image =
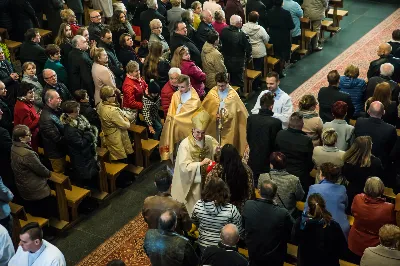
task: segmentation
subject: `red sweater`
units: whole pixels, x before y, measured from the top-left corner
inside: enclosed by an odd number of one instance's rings
[[[140,80],[134,79],[132,79],[127,76],[124,81],[122,88],[123,96],[124,96],[123,103],[123,107],[133,109],[143,109],[143,100],[142,102],[143,95],[145,90],[147,90],[148,86],[142,77]]]
[[[176,90],[175,88],[171,86],[170,82],[168,81],[164,86],[161,91],[161,104],[164,111],[164,118],[166,118],[171,101],[173,95]]]
[[[32,134],[31,142],[32,144],[32,148],[36,151],[37,151],[38,143],[38,135],[39,129],[38,124],[40,116],[37,112],[33,105],[33,103],[28,103],[24,101],[17,100],[14,109],[14,126],[20,124],[27,125],[30,130]]]

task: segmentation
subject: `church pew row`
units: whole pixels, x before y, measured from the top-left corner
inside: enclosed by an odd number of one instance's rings
[[[311,20],[308,18],[302,17],[301,19],[300,17],[301,35],[301,44],[300,49],[297,50],[297,54],[298,53],[301,55],[306,55],[309,51],[309,45],[312,39],[316,37],[317,33],[311,30]]]

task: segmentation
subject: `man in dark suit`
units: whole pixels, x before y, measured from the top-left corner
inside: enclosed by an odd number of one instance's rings
[[[355,127],[355,137],[364,136],[370,136],[372,139],[372,154],[380,159],[382,163],[383,167],[387,169],[389,162],[389,157],[390,153],[396,142],[397,136],[395,127],[385,122],[381,119],[385,112],[383,104],[379,100],[371,103],[369,108],[367,112],[371,116],[368,118],[358,118]]]
[[[391,45],[387,43],[384,43],[378,46],[377,54],[380,58],[377,59],[371,62],[368,71],[367,75],[368,79],[369,79],[374,76],[379,76],[380,74],[380,66],[385,63],[391,63],[394,67],[394,73],[392,77],[392,79],[396,82],[400,83],[400,59],[395,57],[391,54],[392,50],[392,49]]]
[[[275,150],[275,141],[277,134],[282,128],[282,122],[278,119],[273,117],[274,113],[272,111],[274,103],[274,93],[268,92],[261,97],[260,102],[261,108],[257,114],[250,115],[247,120],[247,141],[249,145],[250,151],[248,164],[253,172],[253,178],[255,181],[257,187],[258,177],[261,173],[268,173],[270,170],[270,159],[269,161],[270,154]]]
[[[191,60],[193,60],[197,66],[201,67],[202,63],[201,58],[201,52],[197,47],[194,42],[187,37],[187,28],[185,23],[180,21],[179,21],[175,23],[174,30],[173,34],[171,35],[170,42],[170,47],[171,53],[175,53],[173,52],[180,46],[186,46],[189,50],[191,56]]]
[[[142,214],[146,223],[147,223],[149,229],[158,229],[158,221],[161,214],[164,210],[169,209],[174,210],[178,218],[178,222],[175,228],[175,232],[182,235],[191,229],[192,223],[187,210],[184,204],[179,202],[172,198],[170,193],[171,191],[172,177],[170,173],[166,170],[162,170],[156,174],[155,179],[155,184],[159,193],[155,196],[150,196],[145,199],[144,204],[142,210]]]
[[[172,8],[172,5],[169,0],[157,0],[158,7],[157,11],[164,17],[166,18],[167,16],[167,11]]]
[[[314,165],[312,160],[313,150],[314,149],[311,138],[308,137],[302,130],[304,124],[303,117],[299,112],[295,112],[290,117],[288,130],[283,130],[278,132],[275,142],[277,151],[281,151],[286,157],[287,161],[287,171],[291,174],[299,177],[305,194],[307,194],[309,187],[315,181],[310,176],[309,172],[313,169]]]
[[[329,85],[330,86],[321,88],[318,94],[318,101],[320,106],[319,115],[323,122],[329,122],[333,120],[333,116],[331,112],[331,107],[336,101],[341,101],[345,102],[348,106],[348,110],[347,117],[349,119],[353,116],[354,112],[354,107],[350,95],[339,91],[339,84],[340,76],[337,70],[333,70],[328,73],[327,77]]]
[[[287,209],[279,207],[274,201],[277,191],[277,186],[273,180],[264,180],[261,185],[260,193],[261,197],[260,199],[246,201],[244,206],[242,215],[243,219],[243,223],[246,233],[245,241],[248,248],[249,256],[252,266],[258,266],[271,265],[275,266],[284,264],[287,250],[287,243],[290,239],[292,229],[294,221]]]
[[[22,44],[20,48],[20,55],[21,65],[26,62],[34,62],[36,66],[36,72],[38,75],[38,77],[41,77],[41,73],[47,60],[47,55],[46,57],[45,49],[40,45],[41,35],[37,29],[32,28],[27,30],[25,34],[25,40]]]
[[[394,66],[390,63],[385,63],[380,66],[380,74],[379,76],[375,76],[369,79],[368,82],[365,94],[365,100],[373,96],[375,89],[376,85],[382,82],[388,82],[390,85],[392,93],[391,96],[391,100],[396,102],[398,106],[399,102],[399,99],[400,87],[397,82],[391,79],[392,76],[394,72]]]
[[[266,29],[268,28],[267,21],[267,9],[263,2],[260,0],[249,0],[246,5],[246,18],[248,18],[250,12],[254,11],[258,12],[259,16],[259,22],[258,20],[259,25]]]
[[[142,40],[149,40],[149,38],[151,34],[151,30],[149,25],[151,20],[155,19],[159,19],[162,23],[163,29],[162,33],[165,38],[166,38],[170,37],[165,35],[169,35],[168,30],[166,27],[166,20],[164,16],[160,14],[157,10],[158,9],[158,5],[156,0],[149,0],[147,3],[148,9],[140,14],[140,20],[141,24],[140,25],[142,36],[141,35]]]
[[[195,34],[195,39],[197,47],[200,51],[202,50],[204,43],[205,43],[210,32],[215,31],[212,25],[213,16],[209,10],[203,10],[200,16],[201,21],[197,30]]]
[[[238,252],[236,245],[240,238],[238,228],[233,224],[227,224],[222,228],[220,236],[222,240],[215,246],[208,246],[204,251],[202,255],[201,265],[208,265],[231,266],[233,265],[238,266],[249,266],[248,262],[246,258]]]

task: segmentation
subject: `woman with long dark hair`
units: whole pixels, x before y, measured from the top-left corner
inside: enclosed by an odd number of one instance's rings
[[[324,198],[318,193],[314,193],[309,196],[307,201],[308,207],[303,213],[301,217],[298,218],[294,227],[293,236],[295,244],[298,244],[298,260],[297,265],[301,266],[305,265],[310,266],[317,266],[321,265],[330,266],[339,266],[339,257],[347,251],[347,243],[340,226],[332,217],[331,213],[326,208],[326,204]]]
[[[142,73],[145,79],[146,83],[149,83],[151,79],[154,79],[161,88],[167,83],[169,79],[168,72],[170,69],[170,62],[162,57],[162,51],[163,47],[161,43],[155,41],[149,48],[149,53],[145,59]]]
[[[120,43],[119,42],[120,36],[125,33],[130,34],[127,24],[126,16],[123,10],[115,10],[115,11],[111,19],[111,22],[109,27],[112,33],[113,43],[115,44],[115,48],[118,53],[120,46],[116,44]]]
[[[216,179],[220,178],[225,181],[231,193],[229,202],[236,206],[241,213],[242,208],[246,200],[255,198],[254,188],[253,183],[253,174],[251,170],[247,164],[244,164],[237,150],[234,146],[230,144],[225,144],[222,149],[219,161],[208,174],[205,181],[206,185],[211,179]]]

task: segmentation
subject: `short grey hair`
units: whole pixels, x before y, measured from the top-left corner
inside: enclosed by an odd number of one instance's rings
[[[81,35],[75,35],[72,40],[71,43],[72,47],[76,48],[77,46],[77,44],[80,38],[85,38]]]
[[[157,9],[158,5],[156,0],[147,0],[146,3],[148,8]]]
[[[153,30],[154,26],[159,25],[163,26],[162,25],[162,22],[158,19],[154,19],[150,21],[149,25],[151,30]]]
[[[48,89],[50,90],[47,90],[44,96],[45,103],[47,104],[49,100],[53,99],[54,97],[54,93],[57,93],[57,91],[53,89]]]
[[[382,196],[384,193],[384,188],[385,188],[384,184],[379,177],[374,176],[367,179],[367,180],[364,187],[364,193],[368,196],[374,198],[376,198]]]
[[[176,73],[180,75],[181,75],[181,70],[179,68],[173,67],[171,69],[170,67],[170,71],[169,69],[168,75],[172,75],[172,74]]]
[[[236,15],[232,15],[230,18],[230,25],[234,26],[242,20],[242,18],[240,16]]]
[[[391,77],[393,75],[394,71],[394,66],[390,63],[385,63],[380,66],[380,73],[382,76]]]
[[[120,10],[124,12],[128,11],[127,10],[125,6],[122,2],[116,2],[118,3],[113,3],[113,7],[114,11]]]

